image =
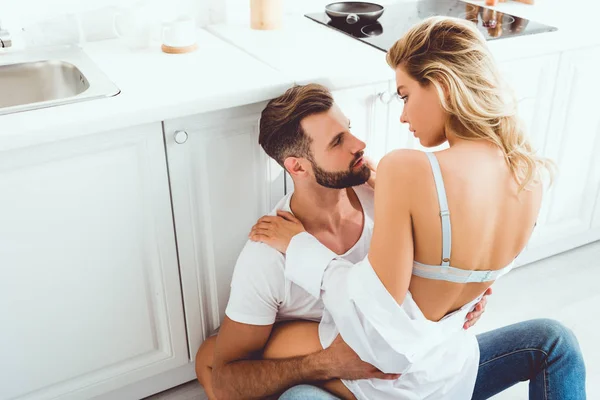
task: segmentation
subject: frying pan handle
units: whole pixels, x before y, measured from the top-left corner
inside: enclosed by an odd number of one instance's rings
[[[358,22],[360,18],[357,14],[351,13],[353,14],[349,14],[346,18],[346,22],[349,24],[354,24]]]

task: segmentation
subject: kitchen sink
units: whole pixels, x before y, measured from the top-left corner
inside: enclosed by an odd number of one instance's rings
[[[120,91],[85,54],[80,47],[62,47],[51,49],[32,50],[10,53],[0,54],[0,115],[78,102],[113,96],[117,95]]]

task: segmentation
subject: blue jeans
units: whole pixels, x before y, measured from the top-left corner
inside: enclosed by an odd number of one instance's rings
[[[556,321],[545,319],[536,319],[515,324],[478,335],[477,337],[480,348],[480,364],[473,399],[486,399],[522,381],[529,381],[529,398],[548,400],[578,400],[585,399],[585,366],[578,342],[573,332]],[[280,400],[332,400],[338,399],[322,389],[308,385],[298,385],[284,392]]]

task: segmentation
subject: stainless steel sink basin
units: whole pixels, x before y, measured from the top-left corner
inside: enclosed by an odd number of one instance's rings
[[[65,104],[117,95],[120,91],[78,47],[61,48],[0,54],[0,115]]]

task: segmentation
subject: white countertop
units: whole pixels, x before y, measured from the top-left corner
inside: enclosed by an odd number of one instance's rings
[[[263,101],[277,96],[293,83],[290,79],[238,49],[224,42],[204,30],[198,30],[199,49],[193,53],[174,55],[164,54],[158,49],[132,51],[117,40],[90,43],[84,46],[85,52],[120,89],[122,93],[113,97],[0,116],[0,151],[65,138],[153,122]]]
[[[83,48],[100,68],[122,91],[117,97],[0,116],[0,151],[65,138],[202,113],[266,100],[277,96],[294,83],[320,82],[333,90],[392,80],[394,72],[386,65],[384,52],[299,15],[287,17],[283,29],[276,31],[251,31],[247,25],[214,25],[199,31],[199,49],[195,52],[183,55],[166,55],[157,48],[138,52],[130,50],[117,40],[89,43]],[[600,45],[600,36],[594,32],[592,24],[582,20],[586,16],[593,20],[600,10],[600,5],[587,0],[572,0],[568,3],[551,0],[537,0],[534,6],[514,2],[500,3],[496,9],[558,27],[559,31],[491,41],[488,44],[499,61],[530,57],[570,49]],[[482,5],[484,1],[472,1]]]
[[[393,70],[385,63],[385,53],[368,45],[301,16],[285,18],[282,30],[272,31],[251,30],[247,25],[215,25],[207,27],[209,31],[225,40],[231,44],[241,48],[253,56],[269,65],[299,84],[311,82],[320,83],[332,89],[337,89],[389,80],[393,78]]]
[[[353,38],[317,23],[301,15],[286,17],[283,29],[276,31],[257,31],[249,29],[248,25],[213,25],[206,28],[211,32],[232,44],[239,47],[299,83],[312,82],[323,83],[332,89],[393,79],[393,72],[385,62],[385,53]],[[587,14],[593,20],[600,10],[600,5],[595,4],[590,0],[571,0],[570,4],[556,0],[537,0],[538,4],[530,5],[513,2],[499,3],[494,9],[557,27],[559,31],[492,40],[487,43],[498,61],[504,61],[553,53],[564,50],[596,45],[600,45],[600,37],[592,28],[592,23],[582,23],[582,18]],[[485,1],[469,1],[475,4],[484,5]]]

